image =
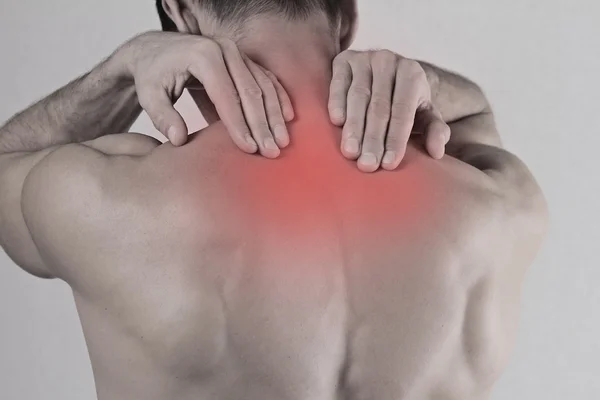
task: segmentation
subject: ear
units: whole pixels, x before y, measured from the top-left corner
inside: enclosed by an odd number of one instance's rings
[[[356,0],[344,0],[342,3],[342,8],[340,30],[340,43],[341,51],[348,49],[354,40],[358,26],[358,19],[357,4]]]
[[[195,34],[200,34],[200,31],[198,23],[195,17],[185,2],[185,0],[161,0],[163,9],[169,18],[173,21],[176,26],[178,31],[182,33]]]

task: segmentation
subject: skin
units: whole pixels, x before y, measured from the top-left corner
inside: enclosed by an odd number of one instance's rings
[[[381,166],[389,171],[397,168],[404,156],[408,140],[413,130],[426,134],[426,148],[433,158],[440,159],[444,154],[444,148],[450,137],[450,129],[437,108],[432,102],[431,88],[424,69],[417,61],[407,59],[390,51],[384,50],[367,52],[345,51],[336,57],[333,64],[333,77],[330,90],[329,111],[333,123],[343,127],[342,144],[341,150],[348,159],[358,159],[358,168],[365,172],[373,172]]]
[[[136,111],[131,99],[146,84],[126,71],[143,71],[132,66],[131,50],[144,51],[132,41],[91,73],[11,120],[0,132],[0,244],[20,267],[37,276],[62,279],[72,287],[90,355],[99,399],[248,399],[281,398],[360,399],[485,399],[507,362],[514,338],[522,277],[534,258],[546,230],[547,211],[542,193],[522,161],[501,147],[488,103],[474,83],[421,63],[431,89],[430,98],[412,102],[415,123],[440,113],[453,132],[441,160],[427,154],[431,141],[441,143],[440,132],[412,136],[405,144],[387,143],[368,107],[358,112],[367,118],[361,149],[375,152],[364,139],[371,132],[381,138],[376,155],[395,150],[402,161],[399,168],[365,174],[338,151],[350,136],[345,124],[352,120],[349,94],[342,128],[331,123],[337,100],[332,60],[341,50],[351,26],[329,39],[325,17],[294,23],[266,15],[244,27],[251,33],[236,42],[239,51],[276,77],[293,104],[294,120],[287,125],[289,144],[276,160],[241,152],[225,118],[188,138],[186,144],[158,142],[144,135],[90,133],[58,111],[93,104],[102,112],[102,105],[76,95],[121,98],[123,110],[115,111],[113,126],[126,123]],[[210,37],[217,28],[201,10],[170,9],[173,21],[196,21],[195,29]],[[135,80],[136,88],[121,84],[92,93],[107,82]],[[33,135],[37,127],[46,125],[46,135]],[[401,64],[399,55],[385,67]],[[77,84],[91,90],[72,90]]]

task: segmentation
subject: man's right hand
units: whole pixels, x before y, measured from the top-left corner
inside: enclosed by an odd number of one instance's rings
[[[254,153],[258,150],[265,157],[274,158],[279,155],[280,149],[288,145],[289,137],[285,123],[293,118],[294,114],[289,96],[273,74],[253,62],[239,51],[235,43],[227,39],[216,39],[186,34],[161,32],[148,32],[135,37],[118,50],[114,57],[123,57],[129,77],[134,80],[139,102],[158,130],[177,146],[184,144],[187,138],[187,128],[183,119],[173,106],[185,88],[197,80],[203,87],[236,145],[245,152]]]

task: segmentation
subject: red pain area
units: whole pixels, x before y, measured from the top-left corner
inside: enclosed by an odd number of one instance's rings
[[[432,216],[443,201],[440,189],[439,161],[434,160],[416,145],[410,144],[406,156],[398,169],[391,171],[381,169],[374,173],[365,173],[358,170],[355,161],[345,159],[341,153],[339,143],[340,129],[326,125],[301,128],[298,124],[290,131],[291,145],[281,151],[279,159],[269,160],[257,155],[251,156],[242,154],[232,158],[227,175],[228,196],[255,230],[298,239],[302,237],[313,238],[320,233],[329,232],[333,235],[348,234],[364,235],[369,232],[374,233],[391,231],[397,234],[399,230],[409,231],[417,227],[423,228],[434,223]]]

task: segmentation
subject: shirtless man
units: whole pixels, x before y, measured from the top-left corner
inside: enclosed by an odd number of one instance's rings
[[[254,11],[255,1],[164,0],[159,4],[165,27],[182,33],[145,33],[129,41],[95,69],[10,120],[0,132],[0,244],[18,265],[35,276],[62,279],[71,286],[87,342],[99,400],[142,399],[378,399],[486,399],[506,363],[513,342],[522,279],[544,236],[547,216],[543,195],[523,163],[502,148],[487,101],[479,89],[466,79],[386,51],[345,52],[353,37],[356,8],[352,1],[262,1],[261,12]],[[184,122],[171,105],[188,83],[211,126],[186,138]],[[137,100],[171,141],[164,144],[139,134],[104,135],[127,130],[141,110]],[[409,137],[412,129],[426,134]]]

